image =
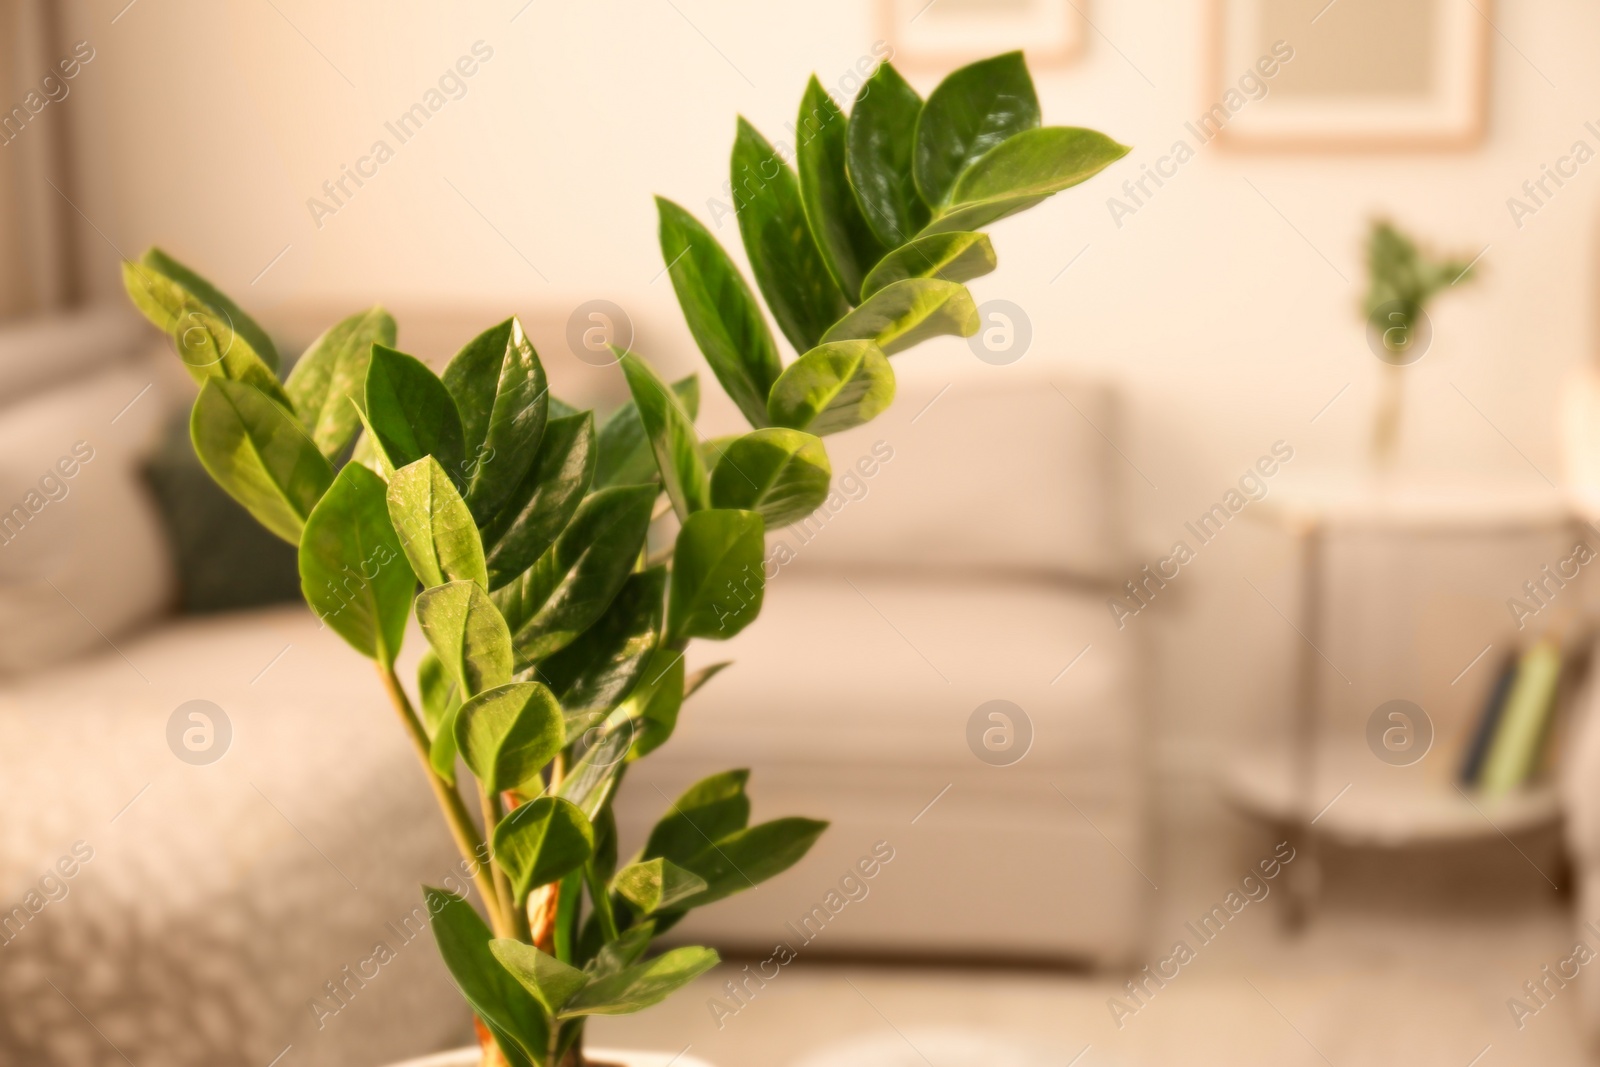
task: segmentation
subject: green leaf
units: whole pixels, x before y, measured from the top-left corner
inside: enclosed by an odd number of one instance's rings
[[[184,285],[146,263],[123,262],[122,267],[124,286],[134,304],[150,321],[172,337],[180,358],[194,379],[203,384],[208,378],[217,377],[254,386],[286,409],[292,407],[275,373],[276,357],[259,355],[244,334],[234,330],[225,312],[206,302]],[[157,252],[152,249],[145,260]]]
[[[865,274],[887,251],[867,223],[847,175],[847,118],[813,74],[807,85],[797,125],[799,182],[809,228],[837,285],[847,295],[859,294]]]
[[[628,865],[617,873],[612,882],[612,890],[635,906],[641,915],[649,915],[709,888],[703,879],[661,857]]]
[[[589,983],[590,977],[581,970],[564,963],[534,946],[512,939],[495,939],[489,943],[490,950],[503,967],[537,1000],[548,1015],[555,1016],[567,1002]]]
[[[741,768],[712,775],[694,784],[675,801],[669,814],[660,820],[650,834],[642,856],[647,859],[663,857],[682,867],[687,860],[699,855],[710,843],[745,829],[750,815],[750,803],[745,791],[750,771]]]
[[[890,253],[872,269],[863,284],[863,298],[867,298],[894,282],[910,278],[930,278],[953,282],[962,282],[991,273],[998,263],[990,238],[981,233],[953,231],[945,233],[933,233],[918,238]]]
[[[690,331],[722,387],[754,427],[766,425],[765,397],[782,369],[776,347],[760,308],[742,276],[721,246],[699,221],[674,202],[657,197],[662,253]]]
[[[1021,52],[1011,52],[965,66],[946,77],[929,97],[918,118],[915,133],[915,181],[924,201],[937,211],[950,202],[959,177],[976,160],[1014,134],[1040,126],[1040,111],[1036,93]]]
[[[373,345],[365,385],[363,406],[367,423],[392,468],[399,469],[430,455],[443,467],[457,486],[463,485],[464,441],[461,420],[454,400],[436,375],[422,361],[383,345]]]
[[[759,884],[793,866],[807,853],[828,826],[827,822],[795,817],[774,820],[734,832],[704,845],[697,854],[682,861],[681,865],[694,872],[708,884],[706,889],[679,902],[674,909],[684,911],[704,906]]]
[[[648,920],[633,925],[617,938],[603,945],[584,969],[595,978],[604,978],[618,973],[635,963],[647,951],[656,931],[656,922]]]
[[[352,400],[362,398],[372,344],[395,345],[397,332],[394,319],[383,307],[376,306],[348,317],[327,330],[310,345],[295,364],[285,384],[285,390],[306,429],[324,455],[333,461],[341,454],[360,425]]]
[[[275,347],[267,333],[235,303],[208,281],[158,248],[151,247],[140,260],[143,266],[162,275],[184,289],[231,327],[269,368],[275,372],[280,363]]]
[[[546,657],[564,647],[600,618],[630,573],[644,542],[657,492],[653,486],[623,486],[599,490],[585,499],[555,543],[525,573],[491,594],[511,628],[520,666]]]
[[[1069,127],[1049,127],[1021,132],[990,151],[967,170],[957,183],[951,205],[926,228],[927,234],[975,229],[1034,206],[1057,192],[1089,179],[1132,150],[1096,131]]]
[[[492,834],[494,855],[511,880],[516,905],[521,908],[532,889],[554,882],[582,866],[593,852],[593,830],[589,821],[578,808],[566,800],[555,797],[541,797],[517,808],[499,823]]]
[[[667,952],[643,964],[637,964],[610,976],[594,980],[570,1001],[558,1017],[567,1019],[590,1015],[620,1015],[634,1013],[659,1003],[669,995],[717,965],[720,959],[714,950],[702,947],[682,947]]]
[[[512,1067],[543,1067],[549,1040],[548,1022],[541,1006],[498,960],[490,948],[492,934],[474,908],[462,898],[444,890],[424,886],[425,896],[440,954],[473,1012],[490,1027]]]
[[[566,714],[572,716],[603,712],[615,707],[636,686],[656,645],[663,618],[667,571],[662,566],[629,575],[602,617],[565,648],[539,663],[538,676],[553,690]]]
[[[602,423],[598,436],[599,457],[594,480],[595,487],[655,483],[660,477],[654,454],[634,402],[630,399],[617,409]],[[672,387],[679,406],[692,423],[697,418],[699,405],[698,375],[691,375],[674,383]]]
[[[760,515],[750,511],[712,509],[695,513],[684,521],[675,544],[669,603],[667,643],[674,644],[688,637],[703,637],[720,640],[734,636],[758,615],[764,592],[763,550],[764,530]]]
[[[570,801],[592,819],[597,819],[606,807],[614,783],[622,769],[636,733],[636,726],[628,712],[622,708],[613,709],[597,726],[590,717],[588,724],[573,739],[569,755],[571,762],[568,773],[554,792],[559,796]]]
[[[753,511],[760,515],[767,529],[778,529],[811,514],[828,496],[832,468],[824,444],[818,437],[795,429],[768,428],[747,433],[730,444],[717,467],[710,491],[714,508]]]
[[[732,661],[722,661],[699,669],[685,679],[683,690],[683,699],[687,700],[719,673],[732,665]]]
[[[367,417],[365,412],[356,399],[352,397],[350,406],[354,409],[363,429],[352,452],[351,461],[365,466],[387,482],[394,472],[394,467],[382,448],[377,443],[377,438]]]
[[[299,545],[299,569],[304,598],[323,621],[362,654],[390,666],[401,646],[416,583],[388,514],[383,480],[360,464],[346,464],[308,518]]]
[[[423,656],[418,667],[418,682],[425,728],[430,739],[429,763],[449,784],[455,785],[457,749],[454,731],[455,720],[462,702],[461,687],[431,648]]]
[[[486,690],[464,703],[456,718],[455,735],[461,756],[488,793],[510,790],[527,791],[527,786],[542,785],[541,772],[566,741],[561,707],[545,685],[535,682],[511,682]]]
[[[307,517],[335,478],[332,468],[300,426],[285,410],[252,386],[218,377],[205,380],[192,410],[190,422],[191,439],[199,459],[217,483],[273,533],[291,543],[298,543]]]
[[[445,470],[433,457],[427,456],[395,471],[388,482],[386,506],[413,570],[426,589],[449,582],[467,581],[488,587],[483,548],[471,514]]]
[[[824,331],[850,309],[851,304],[833,278],[809,229],[797,178],[789,166],[762,135],[741,117],[731,158],[732,188],[740,232],[757,284],[781,330],[799,352],[814,346]]]
[[[512,498],[537,458],[548,415],[548,389],[545,371],[519,320],[512,318],[481,333],[458,352],[444,371],[442,382],[453,397],[461,417],[466,460],[464,497],[478,523],[495,516]]]
[[[432,649],[465,696],[469,698],[511,682],[513,670],[513,655],[509,630],[486,592],[475,581],[453,581],[424,590],[416,599],[416,613],[421,628]]]
[[[490,589],[499,587],[525,571],[547,550],[575,513],[594,476],[596,459],[593,413],[550,418],[547,422],[538,456],[512,495],[509,505],[481,528]]]
[[[681,519],[708,506],[709,495],[706,470],[700,456],[698,436],[690,419],[677,405],[674,395],[645,362],[631,353],[619,352],[618,357],[668,495]]]
[[[966,289],[957,283],[928,279],[907,279],[890,285],[876,293],[828,332],[824,342],[858,339],[874,339],[885,353],[891,355],[932,337],[943,335],[970,336],[979,329],[979,318],[976,307]]]
[[[634,725],[632,745],[627,757],[630,761],[640,758],[660,747],[673,733],[685,692],[683,652],[667,647],[658,647],[644,669],[637,685],[620,708]]]
[[[847,126],[848,172],[865,220],[881,243],[892,249],[904,244],[928,222],[929,210],[917,191],[913,173],[914,133],[923,100],[890,63],[884,61],[859,90]]]
[[[875,342],[864,340],[830,342],[808,352],[789,366],[774,386],[768,400],[769,414],[774,424],[823,436],[863,425],[891,406],[897,384],[889,361]]]

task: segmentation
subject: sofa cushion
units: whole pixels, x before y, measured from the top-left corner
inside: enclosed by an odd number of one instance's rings
[[[30,671],[99,647],[161,611],[171,599],[171,570],[160,522],[138,470],[139,460],[166,411],[162,387],[149,365],[136,361],[118,364],[0,409],[0,672]]]
[[[1021,572],[1049,571],[1102,579],[1117,570],[1122,527],[1117,482],[1120,463],[1105,435],[1117,436],[1117,413],[1111,389],[1013,367],[1000,374],[956,378],[912,361],[895,362],[898,385],[894,406],[871,423],[826,439],[834,470],[834,494],[814,516],[769,536],[769,555],[801,567],[880,564],[898,568],[943,567]]]

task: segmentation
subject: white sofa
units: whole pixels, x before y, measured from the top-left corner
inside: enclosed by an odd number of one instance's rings
[[[172,620],[172,579],[156,514],[136,475],[136,458],[189,388],[147,336],[116,315],[42,327],[19,349],[0,349],[0,490],[19,496],[78,439],[93,442],[96,456],[0,556],[0,778],[6,810],[0,863],[0,1061],[38,1067],[134,1064],[377,1064],[464,1041],[468,1018],[427,937],[406,943],[397,933],[424,882],[439,882],[452,860],[451,846],[369,666],[299,607]],[[1105,582],[1120,573],[1115,458],[1094,426],[1115,433],[1112,397],[1102,389],[1055,389],[1014,369],[952,385],[905,367],[898,406],[875,424],[829,442],[839,475],[881,440],[894,451],[808,545],[782,533],[797,553],[772,580],[762,621],[725,648],[697,647],[738,661],[685,708],[677,737],[629,777],[622,805],[624,848],[632,848],[678,790],[707,772],[750,765],[757,818],[800,812],[833,819],[833,828],[798,870],[694,918],[682,931],[731,948],[766,952],[882,840],[895,851],[862,898],[829,922],[806,952],[1117,960],[1135,952],[1147,867],[1137,647],[1104,610]],[[1012,767],[987,766],[967,747],[968,719],[977,704],[998,697],[1020,704],[1034,725],[1032,750]],[[233,734],[225,756],[202,766],[180,760],[168,741],[175,708],[198,698],[223,708]],[[383,941],[398,957],[361,982],[350,977]],[[331,1017],[310,1004],[337,983],[346,1004]],[[45,377],[8,380],[8,365],[51,366]],[[412,634],[403,660],[413,664],[421,642]]]
[[[735,661],[686,706],[673,740],[627,778],[619,807],[624,834],[642,835],[668,799],[698,777],[729,767],[749,766],[756,819],[801,813],[833,822],[804,863],[780,880],[691,917],[683,934],[766,955],[780,941],[799,949],[794,928],[880,840],[896,857],[803,951],[809,954],[1123,962],[1135,955],[1150,883],[1138,627],[1118,631],[1104,603],[1111,588],[1132,575],[1117,490],[1124,468],[1107,438],[1118,434],[1115,398],[1107,388],[1051,382],[1021,365],[954,376],[933,363],[898,359],[899,390],[894,408],[869,425],[828,440],[837,485],[854,468],[860,488],[830,518],[770,534],[767,598],[759,621],[724,647],[698,642],[690,662]],[[969,719],[990,700],[1012,701],[1032,720],[1032,750],[1011,766],[989,765],[969,748]]]

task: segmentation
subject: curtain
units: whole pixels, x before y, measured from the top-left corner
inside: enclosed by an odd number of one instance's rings
[[[71,55],[60,28],[60,5],[54,0],[0,0],[0,323],[61,310],[75,303],[78,296],[74,254],[75,212],[68,199],[73,196],[69,155],[71,108],[49,102],[52,90],[58,91],[57,64]]]

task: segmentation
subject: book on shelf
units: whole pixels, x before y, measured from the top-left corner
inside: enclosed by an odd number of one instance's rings
[[[1560,647],[1553,639],[1542,638],[1529,647],[1518,660],[1514,676],[1504,697],[1488,748],[1477,777],[1477,784],[1490,796],[1503,795],[1528,781],[1539,764],[1541,752],[1555,708],[1562,663]]]
[[[1458,779],[1463,786],[1472,787],[1477,783],[1502,715],[1506,699],[1517,672],[1518,656],[1513,653],[1505,656],[1490,688],[1463,758]]]

